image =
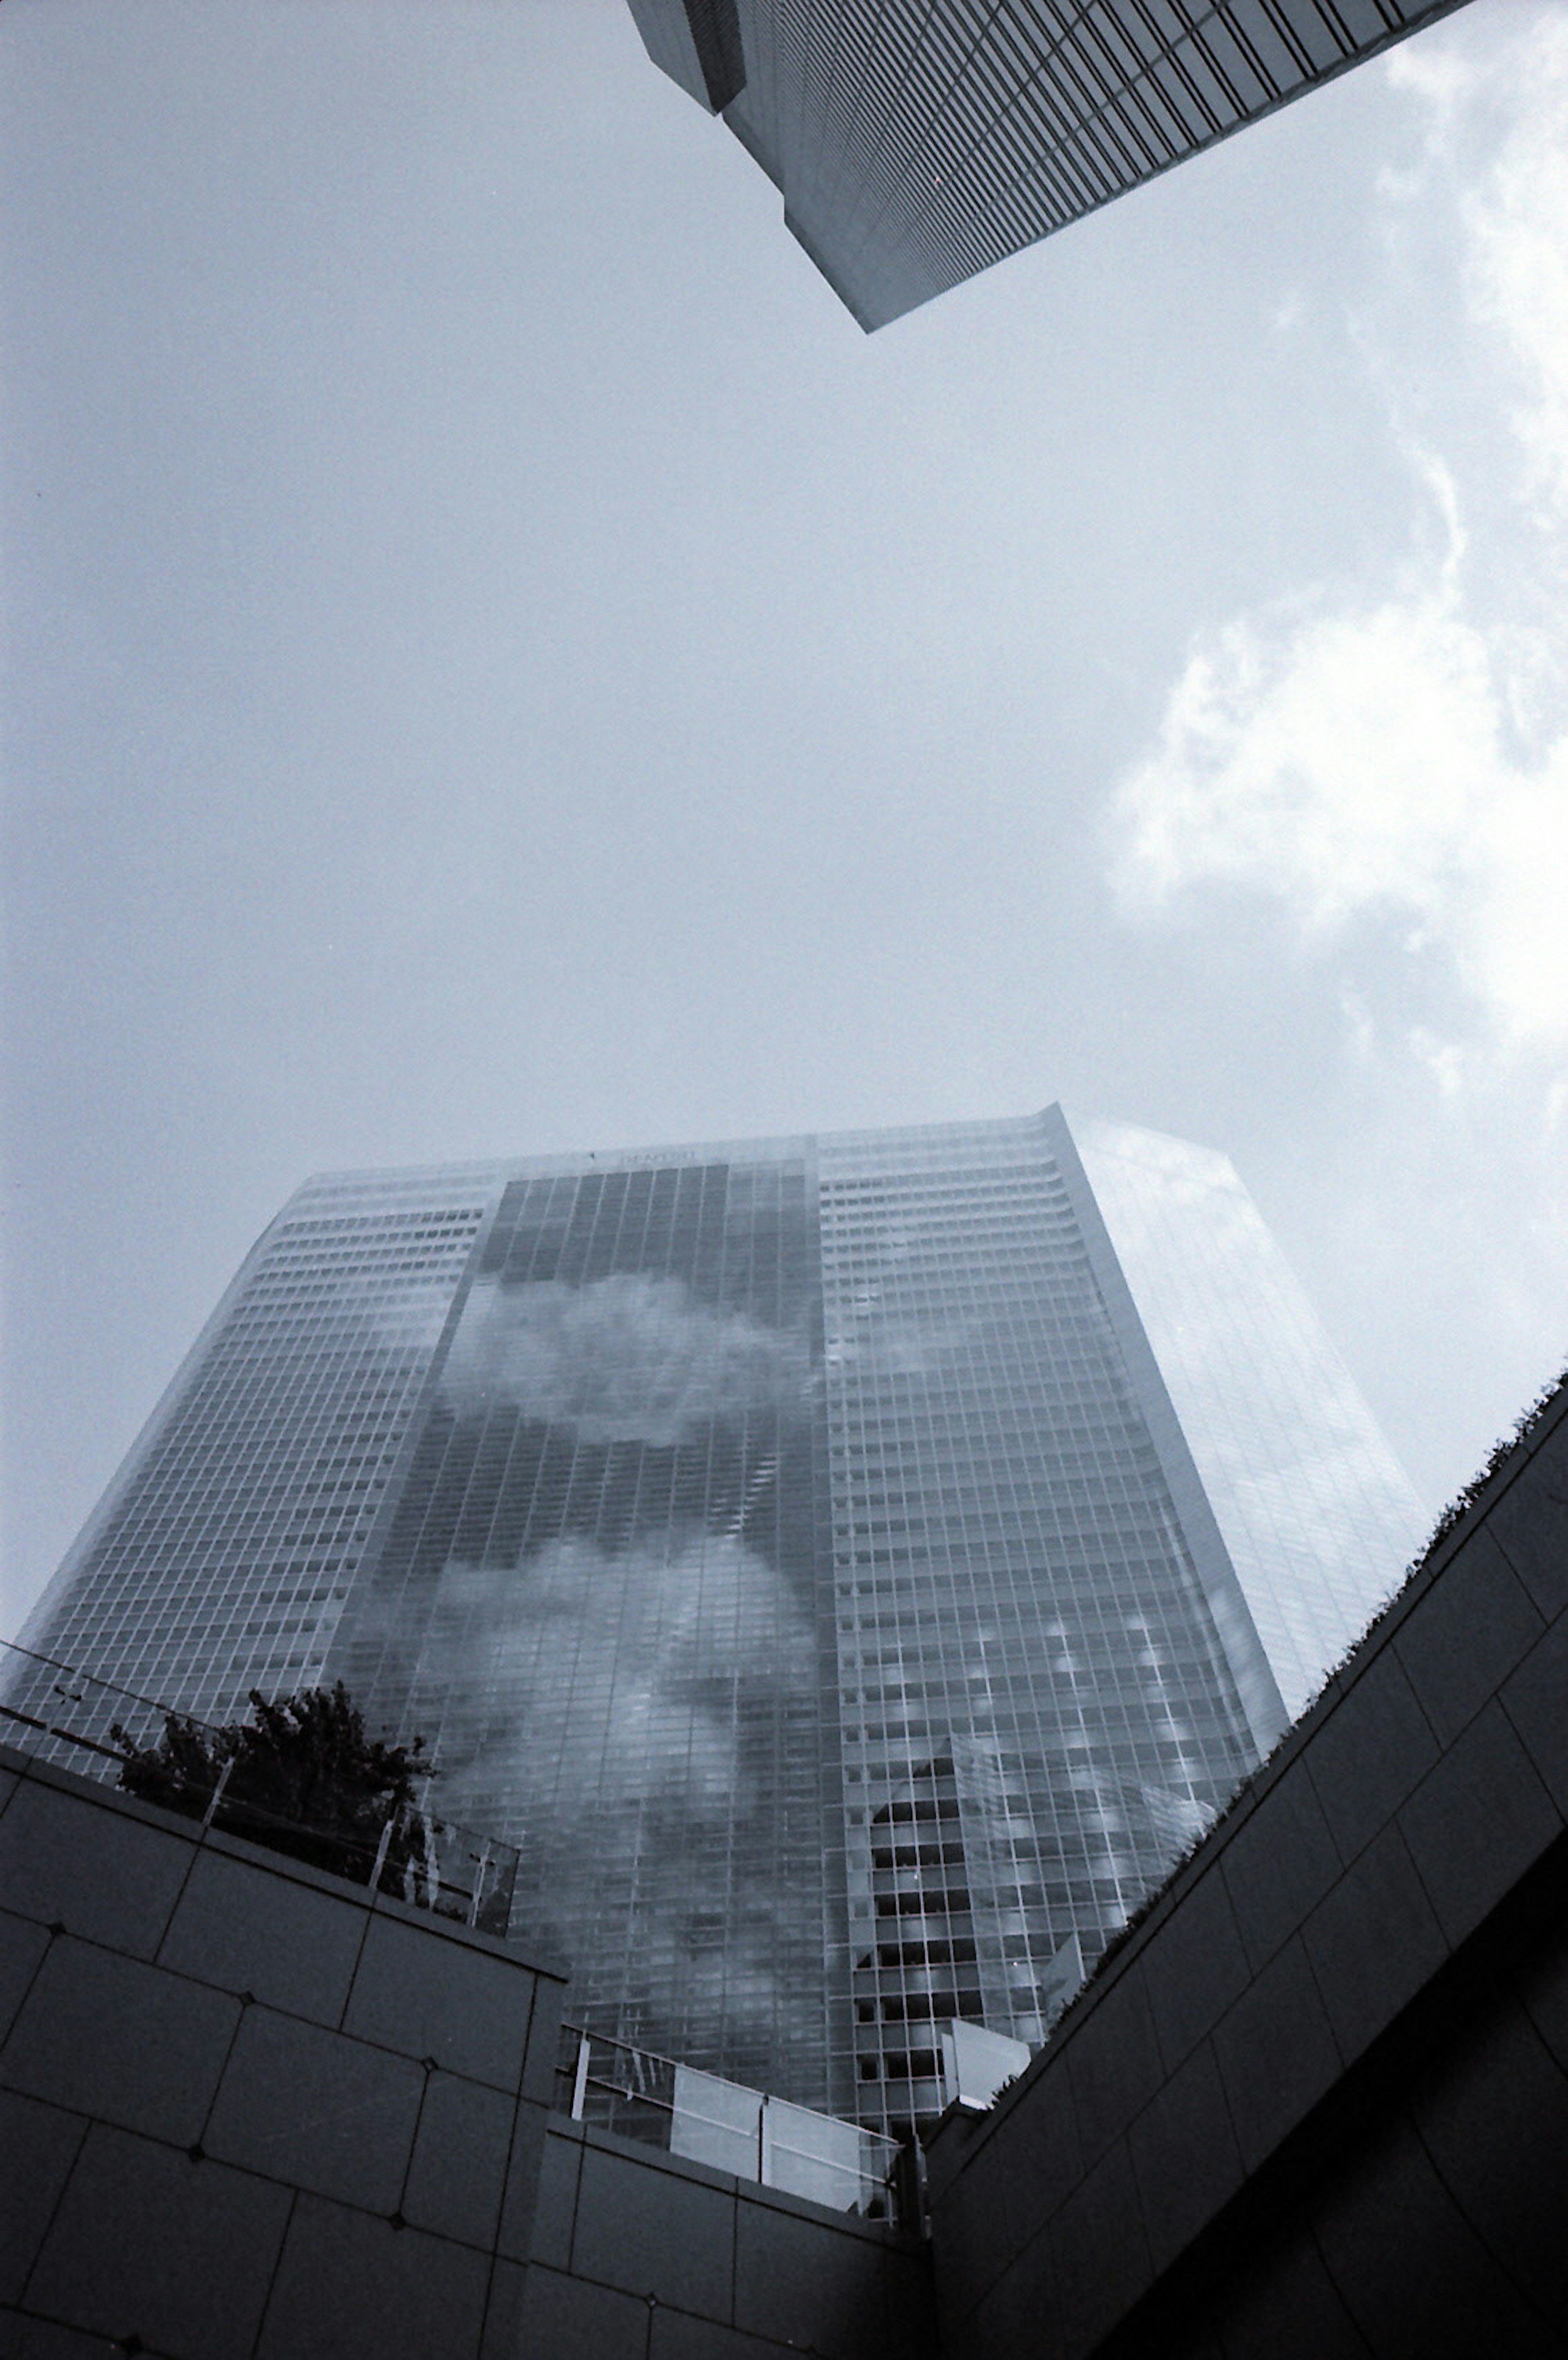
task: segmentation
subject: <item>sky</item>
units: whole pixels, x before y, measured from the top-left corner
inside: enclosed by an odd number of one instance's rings
[[[14,1633],[258,1231],[308,1172],[1025,1113],[1055,1100],[1227,1151],[1434,1514],[1563,1360],[1568,1297],[1568,11],[1486,0],[868,339],[784,231],[776,193],[729,135],[648,65],[621,0],[13,0],[0,11],[0,595],[4,595],[5,1508],[0,1632]]]

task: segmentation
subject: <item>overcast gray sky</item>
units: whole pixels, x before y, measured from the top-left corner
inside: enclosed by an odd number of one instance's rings
[[[774,192],[733,140],[648,65],[620,0],[11,0],[0,8],[9,944],[5,1631],[48,1576],[254,1236],[309,1170],[1022,1112],[1057,1098],[1227,1149],[1434,1510],[1560,1360],[1565,1330],[1568,988],[1568,10],[1488,0],[868,341],[787,236]]]

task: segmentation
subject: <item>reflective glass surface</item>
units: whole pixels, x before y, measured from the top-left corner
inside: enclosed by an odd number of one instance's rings
[[[1294,1718],[1392,1590],[1424,1538],[1429,1520],[1228,1159],[1213,1152],[1123,1124],[1088,1122],[1075,1127],[1080,1153],[1288,1712]]]
[[[487,1175],[437,1170],[416,1179],[345,1175],[307,1184],[263,1235],[21,1635],[25,1644],[213,1722],[244,1716],[248,1689],[290,1690],[320,1677],[331,1635],[388,1500],[448,1307],[486,1213]]]
[[[875,327],[1160,172],[1457,5],[1457,0],[906,0],[878,7],[844,0],[630,0],[649,55],[704,105],[717,107],[784,194],[788,225],[862,325]],[[744,85],[727,105],[739,64]]]
[[[824,1864],[825,1721],[833,1715],[818,1633],[820,1428],[815,1188],[802,1153],[745,1153],[517,1177],[501,1196],[446,1352],[387,1535],[332,1660],[372,1715],[437,1743],[443,1808],[522,1847],[515,1922],[573,1963],[575,2009],[595,2029],[791,2095],[820,2096],[827,2076],[828,1879]]]
[[[573,2015],[596,2034],[873,2127],[898,2129],[938,2110],[940,2024],[958,2016],[1037,2042],[1062,2002],[1065,1960],[1090,1959],[1271,1741],[1301,1682],[1316,1677],[1405,1559],[1397,1477],[1223,1159],[1104,1125],[1072,1133],[1058,1109],[1022,1120],[312,1181],[260,1240],[28,1629],[33,1647],[214,1721],[246,1698],[343,1676],[376,1728],[433,1746],[437,1813],[518,1849],[512,1935],[570,1963]]]
[[[1240,1694],[1088,1249],[1085,1215],[1043,1119],[820,1141],[825,1358],[844,1764],[853,2070],[861,2117],[895,2126],[938,2110],[938,2023],[958,2015],[1034,2041],[1046,2030],[1042,1986],[1054,1956],[1076,1933],[1091,1956],[1241,1776],[1255,1754]]]

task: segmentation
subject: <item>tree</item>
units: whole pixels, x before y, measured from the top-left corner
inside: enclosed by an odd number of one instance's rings
[[[340,1680],[332,1688],[313,1688],[273,1702],[251,1690],[252,1720],[214,1729],[170,1710],[157,1743],[139,1747],[119,1722],[110,1732],[120,1758],[119,1785],[136,1797],[193,1817],[203,1818],[232,1832],[364,1884],[371,1877],[388,1820],[396,1820],[384,1857],[384,1870],[399,1876],[420,1841],[416,1816],[411,1809],[418,1786],[434,1774],[418,1737],[408,1746],[369,1739],[361,1714]]]

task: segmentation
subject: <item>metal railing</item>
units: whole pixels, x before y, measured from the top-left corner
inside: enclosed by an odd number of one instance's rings
[[[250,1795],[228,1794],[232,1758],[212,1776],[196,1768],[193,1762],[172,1779],[163,1807],[487,1933],[507,1936],[519,1855],[515,1848],[449,1821],[419,1806],[404,1806],[386,1816],[328,1821],[272,1808]],[[189,1714],[9,1643],[0,1643],[0,1741],[104,1783],[118,1783],[127,1750],[115,1732],[137,1749],[157,1746],[170,1721],[210,1742],[216,1731]]]
[[[869,2220],[900,2223],[904,2151],[894,2139],[587,2030],[564,2025],[556,2082],[557,2111],[620,2136]]]

